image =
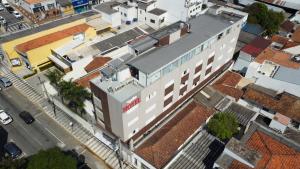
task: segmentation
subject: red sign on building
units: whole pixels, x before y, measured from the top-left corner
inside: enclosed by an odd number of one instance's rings
[[[140,98],[137,98],[133,100],[122,108],[123,110],[123,112],[127,112],[129,110],[133,107],[141,102]]]

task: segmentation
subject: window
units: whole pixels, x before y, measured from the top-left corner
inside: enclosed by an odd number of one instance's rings
[[[164,107],[168,106],[172,101],[173,97],[173,96],[170,97],[164,101]]]
[[[214,61],[214,55],[212,56],[208,59],[207,64],[208,65]]]
[[[229,34],[231,30],[231,28],[228,28],[226,32],[226,34]]]
[[[211,72],[212,68],[213,67],[209,67],[206,71],[205,74],[205,76],[209,74]]]
[[[162,18],[160,21],[160,23],[163,23],[165,19],[166,18]]]
[[[151,23],[155,23],[155,20],[151,19],[150,20]]]
[[[174,84],[171,85],[166,88],[165,89],[165,96],[172,92],[174,89]]]
[[[195,69],[195,73],[193,74],[196,74],[202,70],[202,64],[198,65]]]
[[[122,15],[123,15],[122,11],[121,14]]]
[[[145,16],[145,20],[146,22],[146,18]]]
[[[198,76],[195,78],[194,77],[193,84],[194,85],[196,86],[200,79],[200,75]]]
[[[223,34],[224,33],[220,33],[218,36],[218,40],[220,40],[222,38]]]
[[[125,13],[124,12],[124,16],[127,17],[127,14]]]

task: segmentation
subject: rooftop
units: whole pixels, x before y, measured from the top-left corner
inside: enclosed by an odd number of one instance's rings
[[[246,145],[248,148],[256,151],[262,155],[262,158],[260,159],[255,167],[255,169],[261,169],[282,168],[298,168],[299,166],[300,157],[300,153],[298,152],[294,149],[273,138],[273,137],[261,131],[256,130],[247,141]],[[247,166],[244,164],[236,160],[234,160],[229,168],[232,169],[251,169],[251,167]]]
[[[154,1],[148,2],[148,3],[140,1],[138,1],[138,8],[140,9],[144,9],[142,10],[148,9],[146,8],[154,3],[156,2]]]
[[[288,20],[284,21],[280,26],[280,28],[288,32],[292,32],[294,28],[295,24],[292,22]]]
[[[236,99],[238,99],[243,95],[243,91],[237,88],[236,87],[239,82],[242,78],[242,77],[240,74],[229,71],[228,71],[213,84],[212,87],[217,90]]]
[[[273,77],[273,78],[281,81],[286,82],[297,85],[300,85],[300,78],[296,78],[296,77],[300,77],[300,68],[297,69],[289,68],[281,66],[276,72]]]
[[[287,68],[299,69],[300,67],[300,63],[298,63],[292,60],[292,55],[288,53],[281,51],[269,48],[267,48],[259,54],[256,58],[255,61],[261,64],[266,60],[272,61],[273,62],[282,66],[289,67]]]
[[[189,169],[204,168],[213,168],[214,161],[217,159],[222,152],[224,148],[224,144],[219,141],[213,136],[206,132],[207,131],[202,130],[200,133],[195,136],[192,141],[185,146],[183,150],[178,153],[178,154],[172,161],[168,168],[173,169],[186,169],[191,168]]]
[[[167,12],[167,11],[164,10],[159,8],[155,8],[151,10],[150,9],[149,13],[159,16]]]
[[[300,109],[300,98],[297,97],[288,93],[283,92],[282,94],[272,95],[274,94],[269,94],[269,88],[266,92],[263,88],[256,88],[255,85],[248,85],[245,92],[243,96],[244,99],[252,101],[259,105],[263,106],[271,110],[279,113],[297,121],[300,121],[300,113],[299,115]],[[276,91],[272,92],[276,94]]]
[[[284,49],[294,47],[298,45],[299,45],[299,43],[292,41],[288,38],[278,35],[273,35],[271,39],[272,41],[273,42],[274,42],[278,43],[282,45],[282,48],[280,49]]]
[[[85,88],[90,88],[90,80],[94,79],[100,76],[100,72],[98,71],[88,74],[85,76],[81,78],[76,80],[75,83],[76,83],[81,86]]]
[[[249,54],[253,57],[256,57],[257,56],[265,49],[271,44],[271,41],[263,38],[262,37],[258,37],[252,41],[247,45],[242,48],[241,51],[242,51]]]
[[[110,14],[117,13],[118,11],[112,8],[119,5],[120,5],[120,3],[115,1],[111,1],[109,2],[105,2],[98,5],[95,5],[93,8],[98,11],[108,14]]]
[[[97,48],[98,49],[103,53],[107,52],[105,51],[110,51],[110,50],[119,48],[125,45],[131,41],[143,35],[144,35],[144,31],[143,33],[139,28],[134,28],[127,31],[116,35],[112,37],[94,44],[92,46]]]
[[[179,147],[206,121],[208,117],[212,115],[214,111],[202,105],[193,102],[188,105],[167,123],[163,126],[153,135],[138,147],[135,151],[139,156],[157,168],[161,168],[166,165],[177,152]]]
[[[300,26],[298,27],[297,27],[292,36],[292,40],[296,42],[300,43]]]
[[[232,103],[224,112],[228,113],[232,113],[237,119],[239,123],[240,124],[244,126],[247,126],[249,122],[254,116],[257,113],[237,103]]]
[[[89,27],[87,24],[80,24],[66,29],[49,34],[20,44],[15,47],[19,52],[26,53],[26,52],[40,47],[63,39],[67,37],[75,35],[79,33],[85,32]]]
[[[202,90],[195,94],[193,98],[195,101],[200,103],[204,105],[209,107],[214,108],[218,105],[221,100],[224,99],[225,96],[221,93],[218,91],[214,89],[210,86],[206,86],[206,87],[202,89]]]
[[[150,74],[160,69],[167,64],[175,60],[185,53],[189,51],[214,36],[223,31],[234,23],[241,19],[241,16],[234,16],[227,14],[223,13],[218,15],[205,14],[192,19],[188,22],[191,24],[191,33],[188,34],[182,37],[177,41],[167,46],[159,47],[139,56],[130,62],[129,64],[146,74]],[[174,26],[178,28],[181,24],[178,22],[173,24],[162,29],[164,31],[170,28],[174,30]],[[160,30],[155,33],[158,33],[162,30]]]
[[[99,56],[101,57],[94,57],[92,61],[84,68],[87,72],[90,72],[95,70],[101,67],[107,63],[107,62],[111,60],[111,58],[109,57],[103,57]]]
[[[261,35],[264,31],[264,29],[258,24],[254,24],[246,23],[246,24],[242,29],[242,30],[251,34],[257,35],[257,36]]]

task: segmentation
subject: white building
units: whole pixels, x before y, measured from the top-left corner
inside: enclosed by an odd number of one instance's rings
[[[167,11],[157,8],[153,8],[155,9],[149,11],[146,15],[147,16],[146,19],[146,24],[150,26],[155,29],[158,29],[162,27],[167,24],[166,23]]]
[[[194,16],[196,16],[200,14],[206,9],[207,9],[207,0],[162,0],[157,0],[158,4],[158,7],[168,11],[168,15],[167,19],[172,23],[173,22],[180,21],[178,20],[186,21],[190,18]]]
[[[56,1],[54,0],[23,0],[21,1],[20,2],[20,6],[24,8],[27,11],[31,13],[41,12],[43,11],[47,11],[51,9],[57,8]]]

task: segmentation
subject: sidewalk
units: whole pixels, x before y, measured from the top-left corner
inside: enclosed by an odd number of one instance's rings
[[[61,126],[74,137],[83,145],[88,149],[94,154],[102,159],[112,168],[117,169],[121,168],[119,165],[117,157],[115,152],[99,140],[90,132],[77,123],[74,119],[66,114],[66,113],[56,106],[55,107],[55,113],[53,110],[53,105],[49,103],[47,99],[42,95],[38,92],[30,85],[24,80],[18,77],[14,74],[9,71],[6,67],[0,64],[0,71],[8,78],[12,81],[15,88],[17,89],[32,102],[41,108],[44,112]],[[123,169],[131,169],[132,167],[124,163]],[[74,123],[70,126],[70,122]]]

